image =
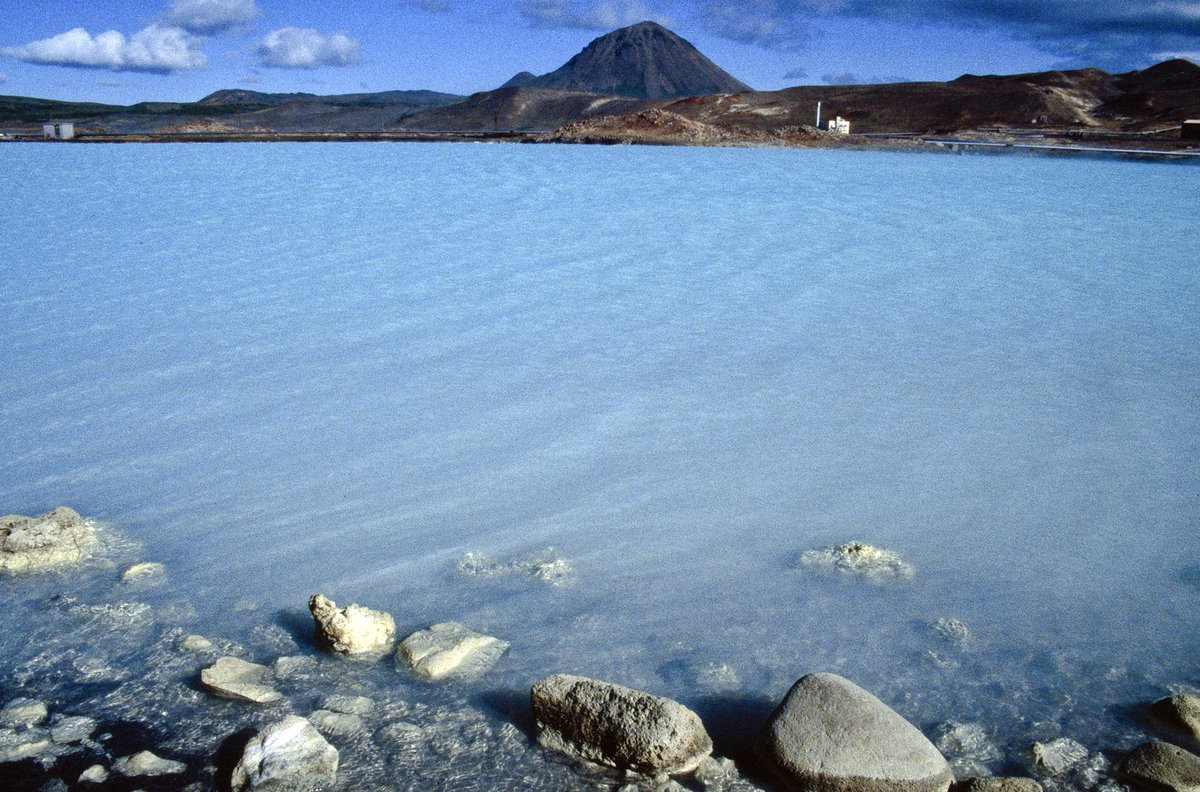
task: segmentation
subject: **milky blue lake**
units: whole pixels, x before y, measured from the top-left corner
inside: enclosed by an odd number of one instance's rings
[[[318,665],[277,704],[306,715],[329,689],[371,696],[381,707],[363,733],[337,739],[340,789],[590,789],[603,784],[531,744],[526,697],[530,683],[557,671],[586,675],[673,697],[702,714],[721,754],[745,760],[765,716],[801,674],[832,670],[866,687],[934,738],[947,721],[980,724],[996,749],[965,758],[996,774],[1020,773],[1030,743],[1070,736],[1110,762],[1151,734],[1137,712],[1155,698],[1200,687],[1200,168],[1107,160],[780,150],[368,143],[355,144],[15,145],[0,146],[0,450],[0,512],[34,515],[67,504],[129,542],[121,559],[163,562],[164,582],[123,588],[118,565],[0,582],[0,606],[14,614],[0,639],[0,699],[40,696],[64,713],[95,713],[111,734],[189,761],[188,783],[202,781],[222,739],[275,713],[206,697],[174,646],[187,633],[236,645],[248,660],[311,655]],[[391,612],[402,635],[448,619],[511,642],[497,668],[473,683],[428,685],[385,661],[349,664],[311,644],[306,603],[313,592]],[[856,540],[893,551],[912,567],[912,578],[868,579],[801,564],[802,553]],[[118,628],[47,604],[55,594],[89,602],[150,604],[150,614]],[[399,720],[430,728],[427,744],[398,751],[389,731]],[[1102,779],[1063,779],[1067,789],[1110,784]],[[529,573],[561,560],[551,581]],[[123,673],[148,662],[159,674]]]

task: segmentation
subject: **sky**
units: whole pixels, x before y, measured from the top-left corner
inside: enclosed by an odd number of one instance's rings
[[[223,88],[331,94],[416,88],[463,94],[494,89],[520,71],[541,74],[556,69],[595,38],[616,28],[648,19],[669,26],[726,71],[759,91],[801,85],[953,79],[963,74],[1004,74],[1093,66],[1116,72],[1142,68],[1175,56],[1200,62],[1200,0],[611,0],[82,0],[0,0],[0,94],[123,104],[145,101],[194,101]]]

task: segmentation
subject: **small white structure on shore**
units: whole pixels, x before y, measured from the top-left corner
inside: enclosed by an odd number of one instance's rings
[[[61,122],[59,123],[48,123],[43,125],[43,135],[45,139],[51,139],[68,140],[73,139],[75,135],[73,122]]]
[[[850,122],[837,115],[835,118],[828,121],[827,126],[828,131],[835,134],[844,135],[850,134]]]

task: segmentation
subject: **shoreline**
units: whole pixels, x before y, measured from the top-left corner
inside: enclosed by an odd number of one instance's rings
[[[0,138],[0,143],[113,144],[373,142],[420,143],[491,143],[676,146],[726,148],[772,148],[793,149],[915,152],[922,153],[1021,154],[1029,156],[1077,156],[1144,161],[1200,162],[1200,149],[1171,140],[1146,140],[1142,146],[1115,146],[1106,142],[1060,141],[1057,137],[1039,136],[1034,143],[1023,135],[1003,134],[966,137],[907,133],[835,136],[825,135],[803,139],[779,138],[767,139],[754,135],[733,135],[723,140],[699,141],[671,135],[638,135],[621,133],[564,137],[557,131],[540,132],[522,131],[432,131],[397,130],[360,132],[223,132],[81,133],[71,140],[53,140],[30,134]]]

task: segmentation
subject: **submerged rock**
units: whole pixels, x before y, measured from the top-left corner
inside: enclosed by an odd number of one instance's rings
[[[86,559],[97,543],[93,526],[72,509],[61,506],[39,517],[12,515],[0,517],[0,572],[32,572],[45,571],[72,566]]]
[[[133,755],[118,759],[113,765],[113,771],[129,777],[170,775],[182,773],[186,770],[186,765],[182,762],[174,761],[162,758],[149,751],[145,750]]]
[[[59,719],[51,727],[50,732],[53,742],[60,745],[79,743],[89,738],[96,729],[96,721],[90,717],[82,716],[68,716]]]
[[[463,575],[477,577],[526,576],[554,585],[562,585],[569,580],[574,571],[569,562],[558,556],[552,548],[511,559],[492,557],[482,553],[468,552],[460,560],[457,567],[458,572]]]
[[[276,678],[282,680],[288,680],[306,673],[310,673],[316,670],[318,665],[315,659],[310,656],[300,655],[278,657],[272,664],[271,669]]]
[[[39,724],[46,719],[48,712],[46,705],[41,701],[30,698],[18,698],[10,701],[0,711],[0,726],[13,727]]]
[[[990,739],[985,729],[979,724],[948,721],[938,725],[935,733],[934,746],[948,760],[955,777],[982,776],[991,776],[986,764],[1001,759],[1001,751]]]
[[[971,645],[972,635],[968,627],[960,620],[950,617],[941,617],[929,623],[929,627],[932,633],[948,644],[958,649],[967,649]]]
[[[912,566],[903,560],[894,552],[859,542],[853,542],[824,549],[806,551],[800,558],[800,563],[805,566],[823,568],[870,577],[886,577],[909,578],[913,576],[914,570]]]
[[[1162,742],[1155,741],[1140,745],[1124,758],[1118,767],[1118,771],[1131,785],[1149,792],[1197,792],[1200,788],[1200,757],[1179,747]]]
[[[23,759],[38,757],[52,748],[52,744],[48,734],[40,728],[24,728],[20,729],[0,729],[0,763],[19,761]]]
[[[122,576],[123,582],[131,582],[144,580],[152,578],[157,578],[165,575],[165,568],[163,564],[155,562],[146,562],[136,564],[126,569]]]
[[[338,751],[326,741],[312,724],[302,717],[291,715],[262,729],[248,742],[240,759],[232,771],[231,788],[234,792],[253,790],[285,792],[305,792],[331,787],[335,783],[339,757]]]
[[[1014,777],[974,777],[955,784],[954,788],[955,792],[1044,792],[1043,786],[1032,778]]]
[[[321,708],[335,712],[363,716],[370,714],[375,708],[375,701],[365,696],[355,696],[334,694],[322,697],[320,701]]]
[[[211,641],[204,637],[199,635],[187,635],[180,641],[179,648],[184,651],[195,652],[206,652],[212,650],[214,646]]]
[[[491,669],[509,647],[508,643],[493,637],[474,632],[462,625],[454,622],[443,622],[413,634],[402,641],[397,652],[397,657],[425,679],[434,680],[450,677],[465,679],[476,678]]]
[[[1088,749],[1078,742],[1069,738],[1060,738],[1046,743],[1036,742],[1029,747],[1029,769],[1038,775],[1060,775],[1068,773],[1082,766],[1088,759]]]
[[[310,599],[309,607],[319,632],[335,651],[351,654],[376,651],[385,651],[391,647],[396,629],[393,617],[388,613],[372,610],[353,603],[344,609],[338,609],[335,603],[320,594],[314,594]]]
[[[1155,702],[1149,709],[1149,713],[1153,719],[1175,735],[1195,744],[1200,744],[1200,697],[1187,694],[1180,694]]]
[[[953,778],[948,762],[918,729],[874,696],[846,679],[833,674],[820,673],[804,676],[791,689],[764,728],[759,748],[789,789],[828,792],[946,792]]]
[[[611,767],[651,775],[662,774],[677,775],[692,772],[712,753],[712,742],[699,717],[693,712],[675,701],[617,685],[571,675],[555,675],[533,684],[530,702],[539,728],[538,740],[543,746]]]
[[[255,703],[268,703],[280,699],[282,695],[267,684],[268,668],[262,665],[248,662],[230,656],[223,656],[211,667],[201,671],[201,683],[211,692],[220,697],[249,701]]]
[[[322,733],[335,736],[347,736],[362,731],[365,727],[363,719],[359,715],[331,711],[324,709],[320,709],[313,712],[308,716],[308,720]]]

